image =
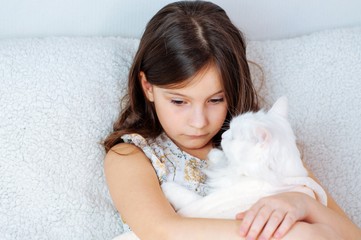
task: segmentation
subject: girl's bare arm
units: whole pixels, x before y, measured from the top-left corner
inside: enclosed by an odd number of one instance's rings
[[[165,197],[159,185],[158,179],[154,170],[149,160],[139,148],[129,144],[119,144],[112,149],[107,155],[104,164],[105,172],[109,189],[114,203],[118,211],[122,213],[122,218],[130,225],[132,229],[142,240],[151,239],[170,239],[174,240],[181,239],[243,239],[240,235],[241,220],[204,219],[186,218],[179,216],[173,209]],[[329,208],[323,206],[313,199],[301,193],[301,197],[293,198],[302,202],[308,206],[306,221],[316,225],[320,223],[324,226],[329,226],[341,236],[345,236],[346,239],[360,239],[360,230],[345,216],[343,212],[331,198]],[[293,239],[301,236],[309,231],[314,229],[311,224],[307,225],[297,222],[287,233],[284,239]],[[311,236],[312,240],[319,232],[317,230]],[[282,202],[289,200],[282,200],[282,196],[279,196]]]
[[[319,234],[325,236],[324,233],[333,231],[336,239],[336,235],[343,239],[361,239],[361,231],[346,215],[343,211],[328,194],[328,206],[326,207],[316,200],[303,193],[291,192],[287,192],[267,197],[261,199],[249,209],[242,213],[238,214],[237,218],[243,220],[241,227],[242,236],[255,238],[259,235],[267,239],[274,234],[280,237],[287,237],[293,230],[296,225],[301,221],[308,224],[302,224],[302,230],[296,231],[301,234],[307,230],[312,231],[312,235]],[[326,228],[329,230],[321,232],[321,229],[325,230]],[[314,178],[311,172],[310,176]]]
[[[105,159],[104,165],[107,182],[111,196],[116,207],[122,215],[123,220],[125,220],[140,239],[144,240],[149,239],[170,239],[174,240],[181,239],[242,239],[239,234],[240,220],[193,219],[181,217],[174,211],[162,192],[155,172],[149,160],[139,148],[129,144],[119,144],[109,151]]]
[[[351,240],[353,239],[358,240],[356,239],[361,239],[361,229],[354,224],[348,217],[342,209],[330,195],[326,190],[328,202],[326,207],[316,202],[312,199],[310,204],[311,208],[311,213],[306,220],[311,223],[323,223],[328,225],[334,229],[339,235]],[[308,170],[309,176],[317,182],[319,182],[311,171]]]

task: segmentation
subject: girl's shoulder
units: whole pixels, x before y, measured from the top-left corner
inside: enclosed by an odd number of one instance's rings
[[[106,159],[109,156],[117,155],[122,156],[128,156],[137,153],[142,152],[142,150],[140,148],[133,144],[124,142],[125,143],[119,143],[111,148],[107,153],[106,155]]]
[[[168,149],[171,149],[175,146],[172,146],[172,142],[165,134],[161,134],[155,138],[144,138],[142,135],[134,133],[135,134],[127,134],[122,136],[122,140],[125,142],[119,147],[124,147],[126,152],[134,150],[136,152],[141,151],[144,156],[149,160],[156,172],[160,182],[162,182],[166,179],[169,172],[168,168],[166,162],[165,164]]]
[[[137,134],[129,134],[122,137],[124,142],[118,144],[114,146],[106,153],[104,161],[104,168],[118,168],[123,167],[123,163],[124,164],[129,166],[130,162],[134,162],[134,160],[144,160],[149,161],[147,154],[146,155],[141,145],[146,145],[146,141],[141,135]]]
[[[148,146],[155,148],[171,147],[172,143],[172,142],[169,138],[165,133],[163,133],[158,136],[154,138],[146,138],[139,134],[135,133],[131,134],[126,134],[121,137],[125,144],[126,143],[130,143],[135,145],[141,148]]]
[[[164,161],[164,156],[167,155],[167,156],[176,154],[179,150],[179,149],[168,136],[164,133],[163,133],[158,136],[154,138],[145,138],[142,136],[138,134],[127,134],[122,136],[122,141],[123,139],[124,143],[132,144],[142,150],[147,157],[153,162],[156,158],[157,159],[162,162]]]
[[[119,143],[111,148],[106,154],[104,160],[104,168],[109,168],[117,166],[120,166],[127,163],[129,160],[138,159],[148,159],[140,148],[132,144],[128,143]]]

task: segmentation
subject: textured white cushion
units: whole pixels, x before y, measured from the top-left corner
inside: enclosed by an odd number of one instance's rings
[[[103,172],[104,151],[100,143],[110,129],[119,109],[119,97],[125,84],[129,65],[134,51],[137,41],[125,39],[105,38],[51,38],[45,39],[6,40],[0,42],[0,147],[0,235],[2,239],[110,239],[122,231],[118,216],[108,195]]]
[[[361,50],[361,27],[325,31],[302,37],[285,40],[254,42],[250,42],[248,46],[249,59],[258,63],[264,70],[264,79],[261,93],[268,107],[278,96],[287,95],[289,102],[290,120],[295,131],[307,165],[339,204],[360,227],[361,225],[361,137]],[[259,70],[253,66],[253,72],[257,80],[262,78]]]
[[[0,235],[2,239],[109,239],[119,234],[122,230],[117,212],[113,206],[106,187],[103,171],[104,150],[99,143],[110,130],[119,109],[119,100],[123,93],[131,60],[138,43],[137,39],[113,38],[60,38],[5,40],[0,41]],[[268,105],[281,95],[288,95],[290,107],[290,119],[302,144],[305,162],[357,224],[361,225],[361,174],[361,160],[361,138],[361,112],[359,108],[361,100],[361,28],[326,31],[298,38],[273,41],[249,42],[249,59],[257,62],[264,68],[265,80],[262,92]],[[256,77],[261,76],[256,68],[252,68]]]

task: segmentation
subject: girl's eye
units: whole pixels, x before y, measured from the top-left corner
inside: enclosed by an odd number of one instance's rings
[[[222,98],[213,98],[209,100],[210,103],[214,103],[214,104],[223,102],[224,100],[223,96]]]
[[[172,99],[171,102],[173,104],[177,105],[181,105],[185,104],[185,101],[176,99]]]

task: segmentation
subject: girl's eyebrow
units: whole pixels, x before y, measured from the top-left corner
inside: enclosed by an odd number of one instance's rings
[[[169,91],[165,91],[164,93],[172,95],[174,95],[182,97],[189,97],[189,96],[176,92]],[[210,97],[224,92],[223,90],[220,90],[210,95]]]

